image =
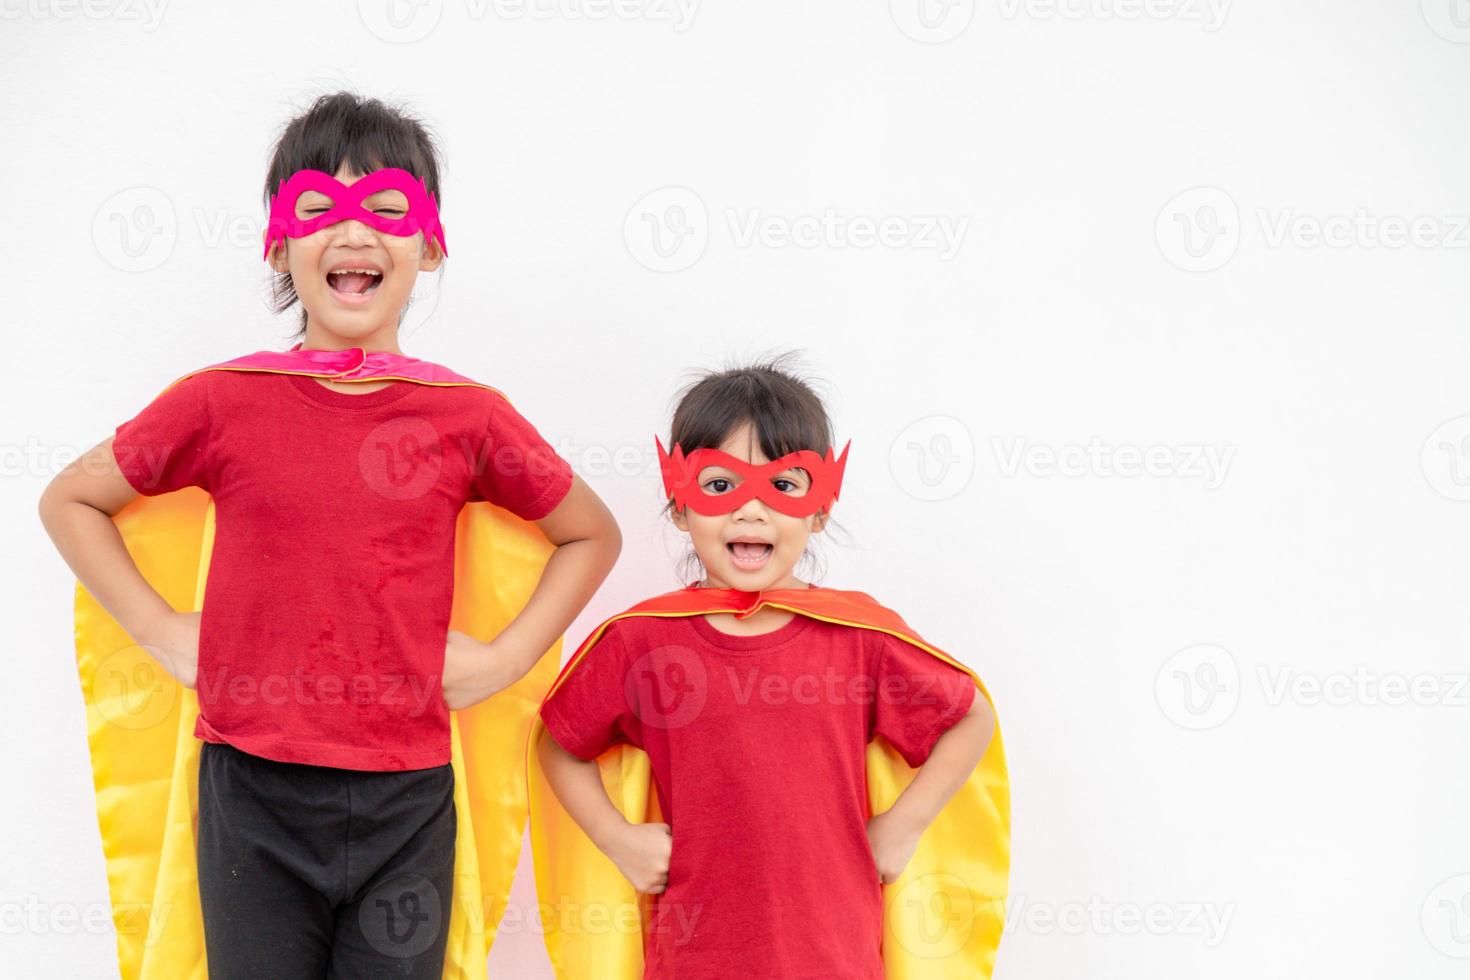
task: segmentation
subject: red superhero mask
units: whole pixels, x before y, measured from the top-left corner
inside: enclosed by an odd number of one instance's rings
[[[704,516],[715,516],[732,512],[754,497],[781,513],[798,518],[806,517],[826,508],[838,498],[850,441],[837,459],[829,447],[825,457],[811,450],[798,450],[763,464],[754,464],[717,449],[701,447],[686,456],[677,443],[671,457],[656,436],[656,441],[666,496],[671,497],[678,508],[689,508]],[[700,479],[701,471],[710,466],[717,466],[734,473],[738,484],[733,490],[721,493],[706,492]],[[802,468],[811,479],[804,493],[782,492],[772,482],[779,474],[794,468]]]
[[[345,220],[357,220],[379,232],[405,238],[422,230],[426,238],[434,238],[447,257],[444,234],[436,204],[424,181],[399,168],[384,168],[365,175],[349,186],[322,171],[305,169],[282,181],[272,200],[265,251],[267,258],[273,245],[287,238],[305,237],[326,226]],[[400,191],[407,200],[407,212],[400,216],[378,214],[361,206],[364,199],[386,190]],[[322,214],[299,219],[296,208],[299,198],[308,191],[316,191],[329,199],[330,207]]]

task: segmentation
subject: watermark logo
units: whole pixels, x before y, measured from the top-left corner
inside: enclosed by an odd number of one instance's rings
[[[324,705],[376,705],[401,707],[407,710],[393,712],[400,717],[419,718],[435,706],[442,706],[442,678],[438,675],[396,672],[341,672],[296,666],[289,675],[277,672],[255,673],[223,666],[202,671],[197,676],[196,695],[201,708],[224,704],[236,707],[260,705],[318,708]]]
[[[125,272],[138,272],[152,270],[163,264],[172,253],[178,238],[178,221],[172,201],[158,188],[147,186],[135,186],[111,195],[95,212],[92,225],[93,244],[100,257],[111,266]]]
[[[940,44],[954,39],[965,31],[973,19],[975,11],[975,0],[890,0],[889,5],[891,17],[898,29],[913,40],[927,44]]]
[[[1470,216],[1454,215],[1374,213],[1364,207],[1324,214],[1303,213],[1291,207],[1256,207],[1251,211],[1261,244],[1268,249],[1398,250],[1407,248],[1462,251],[1470,248]],[[1234,198],[1219,187],[1197,187],[1175,196],[1159,213],[1154,229],[1160,251],[1172,265],[1190,272],[1216,271],[1235,256],[1247,228]]]
[[[375,950],[395,959],[406,959],[420,955],[430,948],[446,926],[442,898],[433,882],[419,874],[405,873],[392,876],[377,884],[363,899],[359,908],[358,923],[364,937]]]
[[[418,499],[436,485],[443,469],[443,450],[439,435],[430,422],[420,417],[405,415],[391,419],[374,428],[362,441],[359,451],[359,472],[367,486],[376,493],[390,500]]]
[[[967,487],[973,477],[976,453],[973,439],[967,426],[957,418],[941,414],[918,419],[907,426],[894,438],[889,451],[889,470],[896,484],[908,495],[923,501],[938,501],[955,497]]]
[[[1182,727],[1193,729],[1213,728],[1227,721],[1247,692],[1258,699],[1265,708],[1294,707],[1308,709],[1360,708],[1470,708],[1470,672],[1438,672],[1378,671],[1365,664],[1326,672],[1301,669],[1292,664],[1256,664],[1248,686],[1232,655],[1221,647],[1205,644],[1179,651],[1164,664],[1155,680],[1156,699],[1165,716]]]
[[[703,201],[697,193],[685,187],[669,186],[650,192],[634,204],[625,217],[623,238],[631,255],[644,267],[657,272],[675,272],[689,268],[702,257],[708,241],[710,230],[707,212]]]
[[[694,650],[675,644],[655,648],[644,653],[632,665],[624,679],[625,702],[644,725],[667,729],[679,728],[692,722],[703,710],[708,694],[708,678],[703,660]]]
[[[739,209],[729,208],[724,213],[735,247],[744,249],[757,245],[773,250],[791,247],[802,249],[868,249],[878,245],[891,250],[933,251],[941,262],[951,261],[958,255],[970,225],[970,217],[962,215],[845,215],[830,207],[819,214],[784,215],[767,213],[758,208]]]
[[[416,42],[428,36],[439,25],[443,12],[443,0],[358,0],[358,13],[360,19],[369,32],[384,41],[397,44]]]
[[[910,215],[843,213],[829,206],[818,213],[781,214],[756,207],[725,207],[722,214],[731,245],[736,249],[863,250],[878,248],[933,253],[940,262],[951,261],[959,254],[971,224],[967,215],[925,214]],[[688,187],[668,186],[647,194],[633,205],[624,218],[624,239],[631,256],[644,267],[657,272],[677,272],[691,267],[702,257],[715,230],[703,198]]]
[[[1155,236],[1159,250],[1170,263],[1183,270],[1193,272],[1207,272],[1223,267],[1234,255],[1241,240],[1241,225],[1238,207],[1231,195],[1216,186],[1201,186],[1184,191],[1172,198],[1158,214],[1155,226]]]
[[[974,684],[969,675],[952,672],[874,675],[840,672],[834,664],[827,664],[821,673],[764,672],[755,665],[741,671],[728,664],[723,669],[734,704],[744,707],[754,702],[765,705],[862,705],[877,704],[889,706],[956,705]]]
[[[4,0],[0,5],[0,20],[54,20],[71,23],[80,17],[95,21],[138,22],[144,32],[152,32],[160,25],[167,5],[166,0]]]
[[[1086,445],[1072,444],[1058,447],[1042,444],[1030,444],[1023,438],[1017,438],[1008,446],[1003,438],[993,437],[992,444],[1002,478],[1014,478],[1022,472],[1034,477],[1149,477],[1199,480],[1207,491],[1223,485],[1235,453],[1234,445],[1217,446],[1197,444],[1109,445],[1094,436]]]
[[[886,921],[890,940],[895,939],[911,954],[927,959],[938,959],[953,956],[963,949],[973,929],[977,909],[971,889],[961,878],[949,873],[931,873],[914,877],[897,888],[885,889]]]
[[[1085,901],[1038,902],[1019,895],[1013,898],[1005,929],[1007,934],[1018,930],[1037,935],[1172,935],[1198,938],[1206,948],[1214,948],[1223,943],[1236,910],[1235,903],[1188,901],[1164,902],[1115,901],[1100,895],[1092,895]]]
[[[1434,887],[1425,898],[1421,910],[1421,925],[1426,938],[1434,948],[1444,955],[1458,959],[1470,959],[1470,872],[1447,878]]]
[[[1199,644],[1178,651],[1164,662],[1155,677],[1155,696],[1157,704],[1168,719],[1186,730],[1202,730],[1216,727],[1227,721],[1234,713],[1240,700],[1241,682],[1238,664],[1230,652],[1221,646],[1210,644]]]
[[[1470,707],[1470,673],[1422,673],[1378,672],[1361,663],[1349,671],[1317,673],[1300,671],[1289,665],[1279,666],[1274,670],[1264,664],[1257,667],[1258,680],[1267,706],[1278,707],[1287,704],[1303,707],[1327,706],[1332,707],[1396,707],[1408,705],[1423,707]]]
[[[98,664],[90,679],[91,701],[109,724],[125,730],[136,731],[150,728],[161,723],[169,716],[177,702],[181,687],[145,647],[135,645],[126,647],[111,654]]]
[[[1207,33],[1218,31],[1224,24],[1233,0],[997,0],[1002,18],[1012,21],[1022,16],[1041,21],[1119,21],[1130,22],[1144,20],[1157,22],[1170,21],[1201,24]]]
[[[1421,469],[1428,485],[1435,491],[1448,499],[1461,502],[1470,500],[1470,414],[1446,421],[1430,433],[1421,450]]]
[[[153,932],[149,906],[137,903],[118,903],[116,907],[116,922],[114,926],[114,906],[107,901],[81,904],[70,902],[50,902],[31,892],[23,899],[7,899],[0,902],[0,936],[75,935],[79,933],[90,935],[105,936],[114,931],[124,935],[145,934],[145,945],[152,945],[148,938]],[[169,906],[165,903],[160,905],[157,921],[166,920]]]
[[[1461,44],[1470,43],[1470,0],[1421,0],[1421,10],[1426,23],[1435,33],[1446,40]]]
[[[502,21],[581,21],[596,22],[609,20],[634,21],[669,24],[677,35],[691,28],[701,0],[467,0],[468,15],[475,21],[481,21],[489,12]]]
[[[1267,209],[1257,209],[1257,216],[1264,242],[1269,248],[1283,248],[1288,245],[1303,249],[1322,247],[1337,249],[1357,248],[1394,250],[1404,248],[1463,250],[1470,247],[1470,217],[1448,215],[1376,215],[1361,207],[1350,213],[1323,215],[1300,214],[1291,208],[1282,208],[1273,213]]]

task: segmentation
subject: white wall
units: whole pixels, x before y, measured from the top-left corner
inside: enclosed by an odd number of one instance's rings
[[[592,17],[586,4],[392,0],[403,28],[386,20],[387,2],[206,4],[0,0],[0,100],[6,384],[0,394],[8,520],[0,524],[10,702],[0,714],[0,972],[13,976],[114,977],[111,930],[76,925],[107,903],[70,636],[71,577],[33,515],[48,477],[189,368],[284,343],[294,324],[267,314],[258,199],[273,130],[314,95],[343,86],[411,102],[445,136],[448,269],[410,316],[403,348],[503,388],[607,500],[625,527],[624,561],[573,630],[574,638],[630,601],[674,586],[678,536],[660,523],[652,442],[688,369],[794,346],[831,386],[838,433],[854,442],[826,584],[868,590],[981,672],[997,701],[1010,752],[1014,797],[1013,924],[1000,953],[997,978],[1461,977],[1470,953],[1470,697],[1466,677],[1470,439],[1467,344],[1470,5],[1463,1],[973,0],[847,4],[625,0],[635,16]],[[549,977],[539,935],[503,934],[490,963],[499,976]],[[813,248],[779,244],[830,211],[848,230]],[[887,220],[900,245],[861,245],[848,223]],[[595,456],[624,446],[645,463],[618,474]],[[1152,448],[1154,473],[1118,475],[1130,452]],[[534,903],[525,860],[513,900]],[[680,207],[693,234],[669,238]]]

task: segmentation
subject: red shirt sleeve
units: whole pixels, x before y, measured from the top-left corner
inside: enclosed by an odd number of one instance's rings
[[[924,763],[941,735],[967,713],[978,690],[968,673],[943,661],[908,642],[884,633],[876,633],[882,639],[876,666],[871,735],[881,735],[891,742],[909,765],[916,768]]]
[[[537,520],[546,516],[560,503],[571,487],[573,475],[570,465],[551,447],[530,422],[517,412],[505,398],[493,394],[491,412],[471,493],[471,501],[484,500],[505,508],[525,520]]]
[[[171,492],[187,486],[197,486],[209,490],[210,426],[206,372],[200,372],[177,382],[161,393],[134,418],[119,425],[115,431],[112,451],[120,471],[140,494],[151,496]]]
[[[641,725],[626,692],[628,660],[625,647],[615,628],[610,626],[540,709],[540,717],[557,743],[568,752],[583,760],[594,759],[613,745],[625,742],[642,748]]]

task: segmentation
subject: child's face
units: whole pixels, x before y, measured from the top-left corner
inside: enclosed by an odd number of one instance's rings
[[[409,300],[418,272],[436,270],[444,258],[436,241],[425,242],[423,232],[401,237],[379,232],[351,218],[324,227],[307,236],[285,240],[271,251],[269,262],[277,272],[288,272],[308,318],[308,332],[314,325],[346,339],[362,339],[383,330],[396,330],[401,312]],[[363,208],[395,219],[405,214],[409,203],[401,191],[388,189],[364,199]],[[332,202],[320,192],[306,191],[296,203],[296,216],[304,220],[329,210]],[[362,177],[343,164],[333,177],[347,187]],[[344,270],[366,270],[358,274]]]
[[[820,532],[829,518],[825,511],[801,518],[785,515],[754,497],[734,511],[708,517],[689,508],[671,511],[671,519],[680,530],[688,533],[707,575],[703,587],[759,591],[775,588],[803,588],[805,584],[790,574],[804,551],[810,534]],[[743,423],[717,448],[749,463],[768,463],[750,423]],[[738,485],[739,477],[723,467],[707,466],[698,475],[699,485],[709,494],[728,493]],[[782,492],[800,497],[812,484],[805,469],[793,468],[771,478],[774,486]],[[751,542],[751,547],[736,547],[735,542]]]

